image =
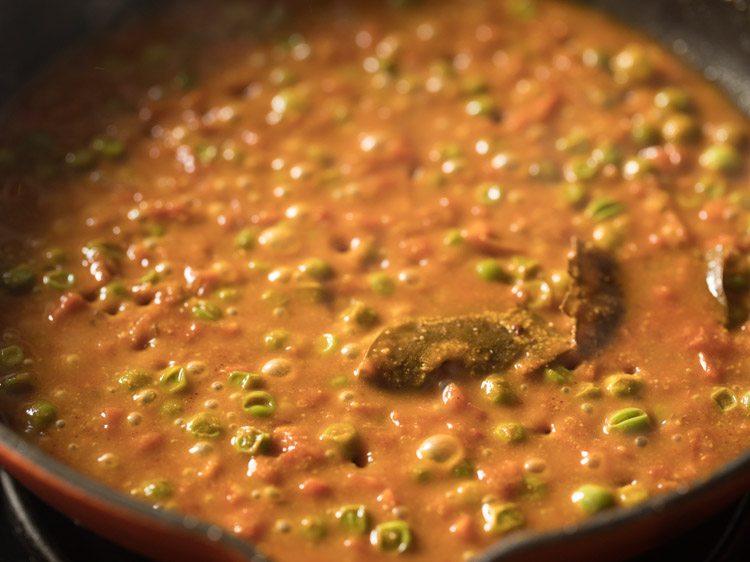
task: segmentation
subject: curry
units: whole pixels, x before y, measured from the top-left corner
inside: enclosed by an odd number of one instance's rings
[[[750,206],[747,119],[710,84],[650,40],[578,5],[550,0],[356,3],[244,2],[178,2],[147,22],[134,23],[63,56],[6,108],[0,134],[0,407],[10,425],[32,442],[82,472],[146,503],[206,519],[257,545],[274,560],[466,560],[516,531],[553,529],[692,485],[750,446],[750,260]]]

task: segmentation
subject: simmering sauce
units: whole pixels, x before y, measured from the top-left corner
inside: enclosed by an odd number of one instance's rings
[[[559,1],[477,0],[449,2],[183,2],[60,58],[6,109],[0,133],[0,407],[10,425],[32,442],[87,475],[158,507],[198,515],[257,545],[275,560],[381,560],[393,554],[415,561],[462,560],[516,531],[558,528],[689,485],[739,454],[750,444],[750,341],[747,333],[750,230],[747,120],[714,88],[654,43],[595,12]]]

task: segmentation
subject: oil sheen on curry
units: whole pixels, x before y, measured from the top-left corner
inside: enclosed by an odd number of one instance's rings
[[[320,3],[184,2],[64,56],[7,108],[0,140],[0,404],[9,424],[33,443],[89,476],[155,506],[199,516],[251,542],[275,560],[463,560],[516,532],[555,529],[692,485],[750,445],[750,308],[748,120],[711,86],[655,44],[599,14],[559,1],[477,0],[460,2]]]

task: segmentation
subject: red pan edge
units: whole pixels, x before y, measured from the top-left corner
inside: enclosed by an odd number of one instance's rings
[[[0,424],[0,465],[27,487],[57,509],[92,530],[120,545],[159,561],[204,562],[269,562],[253,546],[218,527],[188,516],[169,511],[156,510],[95,481],[64,465]],[[538,562],[553,560],[560,562],[587,561],[606,554],[609,561],[621,560],[638,554],[698,524],[750,490],[750,451],[723,466],[711,475],[689,487],[655,497],[636,507],[610,511],[582,523],[543,533],[522,532],[504,539],[478,556],[476,562]]]
[[[101,484],[62,464],[0,423],[0,466],[46,502],[91,530],[126,548],[162,562],[204,562],[209,560],[217,562],[268,562],[266,558],[255,550],[252,546],[218,527],[192,517],[165,510],[157,510]]]

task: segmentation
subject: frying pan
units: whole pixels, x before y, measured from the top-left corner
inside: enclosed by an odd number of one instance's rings
[[[93,481],[50,457],[0,423],[0,465],[43,499],[87,527],[128,548],[161,561],[268,562],[264,556],[247,543],[213,525],[176,513],[157,510]],[[583,523],[544,533],[518,533],[501,541],[480,555],[478,562],[490,562],[591,560],[604,556],[610,561],[632,556],[701,521],[750,489],[750,450],[692,486],[654,498],[634,508],[611,511]],[[750,115],[750,7],[747,0],[581,0],[585,4],[601,9],[652,36],[721,87],[745,113]],[[7,100],[36,70],[64,47],[93,34],[104,33],[120,20],[133,16],[148,17],[148,12],[161,2],[142,0],[0,0],[0,102]]]

